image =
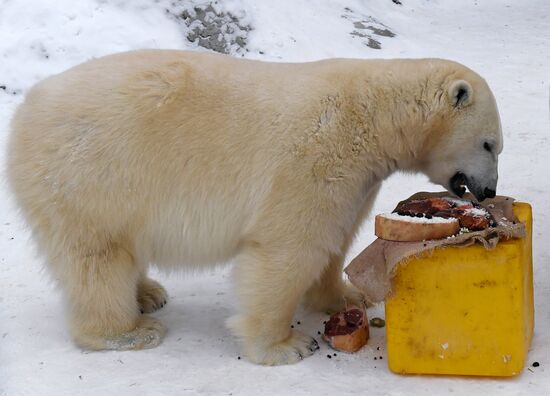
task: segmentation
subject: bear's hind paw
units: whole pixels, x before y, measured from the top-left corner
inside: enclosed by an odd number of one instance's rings
[[[96,350],[119,350],[117,351],[132,350],[147,349],[156,347],[161,343],[166,331],[165,327],[156,319],[146,316],[142,316],[134,330],[114,336],[105,336],[75,335],[75,342],[81,347],[85,349]]]

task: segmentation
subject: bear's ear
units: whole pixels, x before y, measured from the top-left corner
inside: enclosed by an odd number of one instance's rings
[[[473,89],[467,81],[463,80],[456,80],[451,83],[449,87],[448,94],[449,99],[452,105],[456,108],[465,107],[472,103],[473,97]]]

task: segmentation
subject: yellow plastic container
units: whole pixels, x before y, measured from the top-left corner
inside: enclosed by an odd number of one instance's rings
[[[399,267],[393,281],[392,293],[386,301],[386,331],[389,368],[395,373],[491,376],[512,376],[520,373],[524,366],[533,333],[534,315],[532,261],[532,217],[530,204],[514,202],[514,211],[519,220],[526,224],[527,234],[525,238],[499,243],[494,250],[488,251],[478,245],[462,248],[453,247],[437,250],[433,254],[414,259]]]

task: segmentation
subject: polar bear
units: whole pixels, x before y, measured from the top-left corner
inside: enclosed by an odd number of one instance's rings
[[[466,184],[479,200],[496,194],[497,158],[502,149],[502,136],[496,102],[485,80],[465,66],[447,60],[369,60],[335,59],[299,64],[272,63],[232,58],[224,55],[170,50],[141,50],[94,59],[35,85],[13,117],[7,167],[10,184],[39,249],[64,295],[70,331],[76,343],[84,348],[125,350],[156,347],[161,341],[165,327],[148,314],[166,304],[167,296],[162,286],[147,276],[147,267],[154,262],[159,268],[200,267],[234,261],[234,283],[240,311],[228,323],[250,361],[268,365],[295,363],[319,349],[315,339],[289,327],[296,308],[301,301],[316,310],[337,309],[362,297],[342,280],[343,258],[356,230],[368,212],[382,180],[397,170],[425,173],[431,180],[460,195]]]

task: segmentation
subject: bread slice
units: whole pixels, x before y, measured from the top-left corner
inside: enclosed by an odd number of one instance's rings
[[[363,326],[354,330],[352,333],[344,335],[339,335],[328,337],[324,337],[333,349],[344,352],[352,353],[356,352],[362,348],[363,346],[367,344],[369,337],[369,331],[367,326]]]
[[[375,235],[382,239],[393,241],[419,241],[435,239],[440,239],[455,235],[460,231],[459,219],[454,218],[430,217],[432,218],[404,216],[395,213],[377,215],[375,219]]]
[[[369,331],[367,315],[364,309],[352,306],[345,311],[334,314],[325,324],[325,330],[323,335],[323,339],[328,342],[331,347],[336,350],[351,353],[355,352],[362,348],[367,342],[369,338]]]

